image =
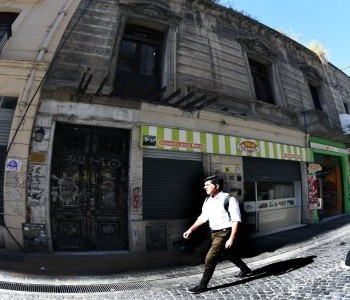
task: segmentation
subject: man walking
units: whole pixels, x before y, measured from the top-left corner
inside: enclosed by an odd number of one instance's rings
[[[205,200],[202,208],[202,212],[195,222],[183,235],[183,237],[188,240],[192,232],[209,220],[209,226],[211,230],[211,247],[208,252],[205,259],[205,265],[203,275],[200,284],[188,290],[189,292],[197,294],[207,290],[207,286],[215,270],[220,253],[224,252],[228,260],[235,264],[241,271],[236,277],[241,278],[251,275],[252,272],[248,266],[238,257],[233,248],[238,247],[235,243],[237,237],[238,227],[241,220],[241,216],[238,202],[234,197],[230,197],[228,193],[223,193],[223,178],[220,176],[209,176],[204,181],[204,188],[209,197]],[[228,207],[226,210],[225,203],[228,199]]]

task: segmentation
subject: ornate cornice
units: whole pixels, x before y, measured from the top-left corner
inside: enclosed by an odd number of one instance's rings
[[[313,67],[311,66],[305,65],[303,65],[299,67],[300,69],[306,77],[317,82],[321,82],[323,79],[319,72]]]
[[[237,37],[236,39],[241,45],[245,50],[249,51],[262,56],[273,57],[277,55],[265,44],[265,43],[260,40],[256,38]]]
[[[120,6],[129,10],[138,15],[143,16],[149,18],[167,21],[177,22],[183,19],[178,15],[173,12],[167,7],[154,1],[136,1],[132,2],[123,0],[120,2]]]

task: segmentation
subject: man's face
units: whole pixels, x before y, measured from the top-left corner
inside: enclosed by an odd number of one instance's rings
[[[210,195],[211,195],[217,191],[216,185],[215,185],[209,180],[210,181],[206,181],[204,184],[204,188],[207,194]]]

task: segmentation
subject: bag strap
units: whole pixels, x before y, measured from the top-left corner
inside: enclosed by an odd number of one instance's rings
[[[231,195],[227,195],[225,198],[224,203],[224,207],[227,212],[229,216],[229,220],[231,221],[231,216],[229,210],[228,211],[229,205],[229,201],[231,197]]]

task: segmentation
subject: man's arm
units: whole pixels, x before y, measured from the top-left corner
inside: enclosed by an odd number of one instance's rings
[[[190,234],[199,227],[205,223],[204,221],[199,218],[198,218],[195,222],[187,231],[183,233],[183,237],[186,239],[189,239]]]
[[[231,234],[229,238],[226,242],[225,244],[225,248],[230,248],[232,246],[235,239],[236,235],[238,231],[239,222],[237,221],[233,221],[232,224]]]

